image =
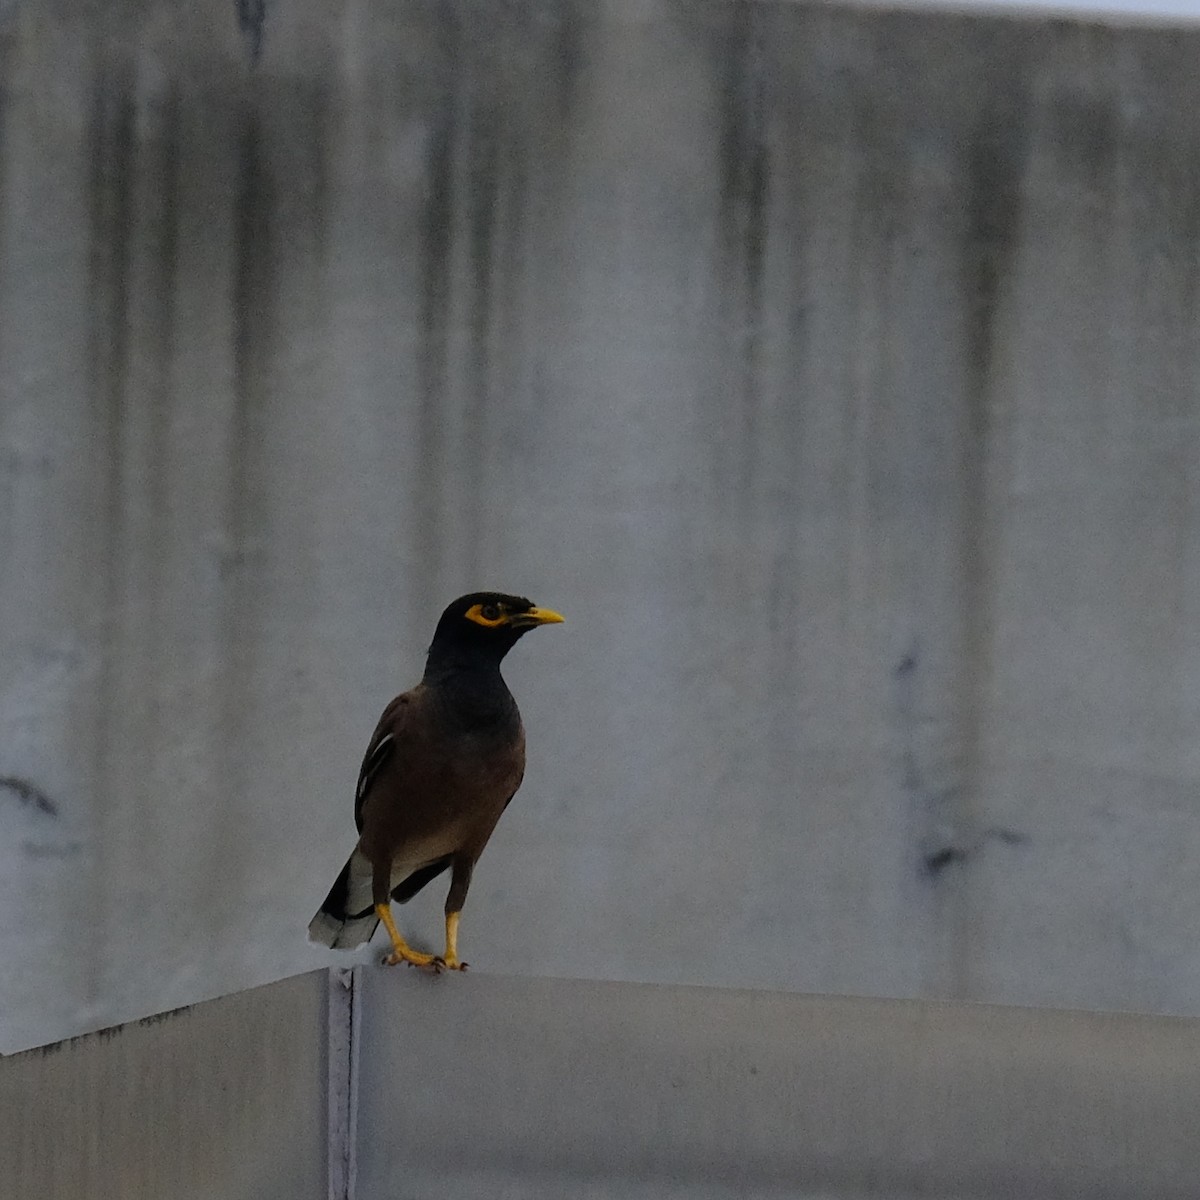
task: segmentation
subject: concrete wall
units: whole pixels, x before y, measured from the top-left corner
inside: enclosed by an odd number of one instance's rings
[[[786,995],[772,992],[497,978],[433,981],[373,969],[362,974],[362,1067],[358,1114],[359,1200],[410,1194],[437,1200],[580,1197],[589,1200],[734,1200],[739,1197],[803,1200],[1054,1200],[1194,1197],[1200,1164],[1194,1117],[1200,1097],[1200,1045],[1194,1020]]]
[[[1200,1012],[1200,913],[1197,287],[1200,81],[1197,34],[762,3],[526,0],[493,4],[291,1],[271,7],[257,69],[224,0],[82,6],[49,0],[0,8],[0,777],[0,997],[0,1046],[23,1046],[275,978],[329,960],[304,945],[304,926],[352,843],[351,791],[363,746],[383,702],[417,677],[434,619],[447,598],[478,585],[518,589],[567,613],[568,625],[528,638],[507,670],[530,729],[529,779],[480,865],[463,927],[464,955],[478,967],[512,973]],[[436,940],[439,894],[404,915],[416,942]]]
[[[783,1200],[1181,1200],[1195,1196],[1200,1163],[1194,1118],[1200,1101],[1200,1043],[1196,1020],[938,1003],[795,996],[776,992],[470,975],[428,979],[406,971],[373,968],[360,972],[353,993],[359,1068],[351,1102],[326,1112],[325,1019],[344,1054],[351,1006],[325,1003],[326,973],[318,972],[138,1024],[0,1060],[0,1186],[5,1196],[85,1196],[90,1200],[394,1200],[398,1197],[581,1200]],[[341,1110],[357,1115],[343,1170],[327,1184],[326,1129],[337,1137]]]
[[[326,1163],[327,1140],[325,1031],[326,981],[324,973],[312,973],[256,990],[0,1060],[0,1193],[8,1197],[85,1197],[89,1200],[327,1200]]]

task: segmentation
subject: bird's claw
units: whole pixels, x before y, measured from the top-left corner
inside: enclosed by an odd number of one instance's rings
[[[383,958],[383,965],[394,966],[403,963],[424,970],[433,969],[436,974],[437,969],[434,965],[435,961],[433,955],[423,955],[411,957],[393,952]]]
[[[465,972],[468,968],[468,964],[455,959],[451,960],[439,955],[434,957],[433,964],[435,973],[440,973],[443,969],[448,970],[454,970]]]

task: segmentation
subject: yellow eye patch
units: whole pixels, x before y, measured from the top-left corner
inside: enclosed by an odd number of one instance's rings
[[[509,623],[510,618],[501,606],[492,604],[475,604],[464,613],[466,618],[485,628],[496,628]]]

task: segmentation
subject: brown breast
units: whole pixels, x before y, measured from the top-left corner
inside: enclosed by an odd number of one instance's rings
[[[410,870],[457,851],[477,859],[505,807],[520,784],[524,772],[525,734],[518,721],[515,737],[511,731],[495,734],[453,731],[434,721],[423,705],[415,704],[404,707],[395,732],[395,750],[378,770],[363,801],[361,847],[371,862],[390,859],[398,870]]]

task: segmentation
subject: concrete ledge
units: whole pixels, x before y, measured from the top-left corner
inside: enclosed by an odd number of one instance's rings
[[[428,980],[394,972],[365,971],[358,1170],[361,1197],[643,1196],[986,1197],[1194,1197],[1200,1172],[1200,1039],[1195,1021],[939,1003],[881,1001],[677,987],[476,977]]]
[[[92,1200],[326,1200],[325,972],[317,972],[0,1060],[0,1196],[57,1199],[71,1196]]]
[[[1200,1031],[1195,1020],[937,1003],[827,998],[761,992],[469,975],[434,980],[401,970],[357,970],[350,1003],[329,1004],[343,984],[322,971],[0,1061],[0,1195],[87,1198],[91,1200],[254,1200],[554,1197],[731,1200],[735,1198],[1030,1200],[1193,1197],[1200,1174]],[[335,1087],[331,1118],[326,1093],[354,1061],[358,1103]]]

